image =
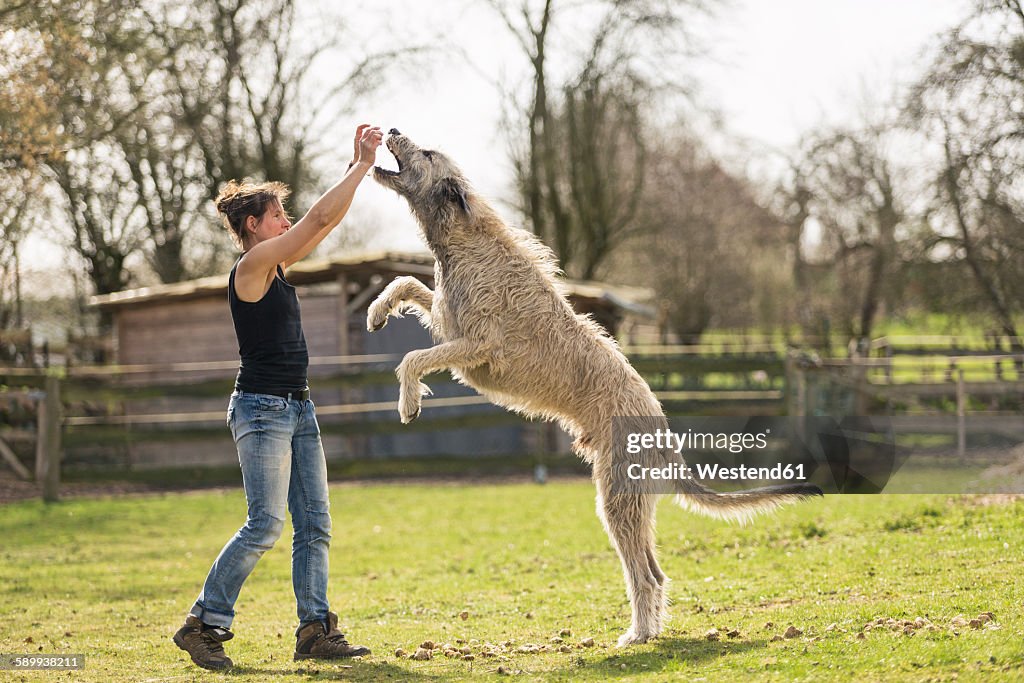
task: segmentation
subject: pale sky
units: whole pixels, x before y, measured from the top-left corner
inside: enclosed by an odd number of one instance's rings
[[[803,131],[819,123],[851,122],[865,91],[882,97],[913,77],[923,50],[937,33],[954,25],[967,13],[968,0],[733,0],[731,6],[721,10],[706,35],[711,57],[695,65],[695,74],[703,89],[703,100],[721,110],[728,134],[747,140],[754,155],[793,145]],[[362,120],[400,129],[422,145],[441,149],[455,159],[478,189],[498,202],[505,216],[516,218],[500,201],[509,199],[510,181],[506,144],[497,129],[502,106],[497,83],[522,83],[529,71],[522,55],[492,11],[466,0],[392,0],[380,14],[367,19],[368,25],[385,18],[393,28],[371,30],[373,43],[382,48],[427,41],[442,22],[447,40],[460,48],[466,57],[448,56],[428,75],[409,79],[398,73],[380,93],[355,104],[359,115],[338,117],[339,172],[349,160],[351,129]],[[368,179],[358,191],[349,220],[375,225],[370,244],[374,248],[422,249],[406,204]],[[58,249],[37,242],[27,245],[25,265],[33,270],[56,268],[63,262]],[[393,168],[394,160],[382,149],[378,161]],[[572,33],[564,33],[561,40],[572,41]]]

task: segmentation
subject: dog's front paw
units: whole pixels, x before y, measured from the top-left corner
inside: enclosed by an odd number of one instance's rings
[[[617,647],[625,647],[631,645],[647,643],[651,636],[638,632],[632,628],[618,638]]]
[[[368,331],[372,332],[380,330],[387,324],[390,311],[390,307],[386,297],[380,296],[369,306],[367,316],[367,327]]]
[[[419,417],[421,410],[420,406],[416,405],[414,408],[407,406],[402,406],[399,411],[400,413],[400,419],[403,424],[408,424],[415,420]]]
[[[409,424],[419,416],[421,411],[421,402],[422,396],[430,395],[431,392],[428,386],[420,382],[416,382],[412,389],[407,388],[409,385],[403,384],[400,392],[399,407],[400,420],[404,424]]]

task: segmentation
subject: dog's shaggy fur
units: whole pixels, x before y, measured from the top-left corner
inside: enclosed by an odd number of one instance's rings
[[[650,450],[629,458],[613,436],[613,417],[640,420],[646,431],[669,428],[658,400],[610,337],[588,317],[575,314],[557,286],[554,254],[530,233],[507,226],[446,156],[420,147],[393,129],[386,144],[398,162],[398,172],[375,167],[375,180],[406,198],[436,259],[434,292],[411,276],[392,281],[369,307],[367,324],[370,331],[382,328],[390,316],[412,308],[439,343],[435,347],[409,352],[396,370],[400,381],[399,414],[405,424],[419,416],[421,397],[430,392],[420,379],[431,372],[446,370],[497,404],[531,417],[555,420],[575,438],[573,450],[592,465],[597,492],[597,512],[621,560],[632,611],[631,627],[619,640],[619,645],[642,643],[660,633],[666,613],[668,580],[657,563],[654,531],[656,495],[622,490],[626,465],[633,462],[654,468],[682,460],[671,451]],[[734,494],[718,494],[689,479],[675,483],[678,502],[686,508],[722,518],[746,519],[753,514],[822,493],[812,485],[779,486]]]

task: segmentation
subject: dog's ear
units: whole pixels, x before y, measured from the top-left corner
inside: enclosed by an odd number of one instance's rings
[[[449,177],[440,182],[439,192],[440,192],[445,201],[451,202],[461,207],[464,212],[468,214],[470,212],[466,191],[462,183],[454,178]]]

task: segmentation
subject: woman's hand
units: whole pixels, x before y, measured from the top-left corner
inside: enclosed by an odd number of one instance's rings
[[[360,124],[356,130],[353,143],[353,152],[352,159],[349,165],[349,167],[355,164],[359,157],[360,142],[363,132],[367,129],[371,128],[371,124]]]
[[[383,137],[383,133],[380,127],[361,124],[357,129],[354,142],[355,163],[372,167],[375,162],[376,149],[382,144]]]

